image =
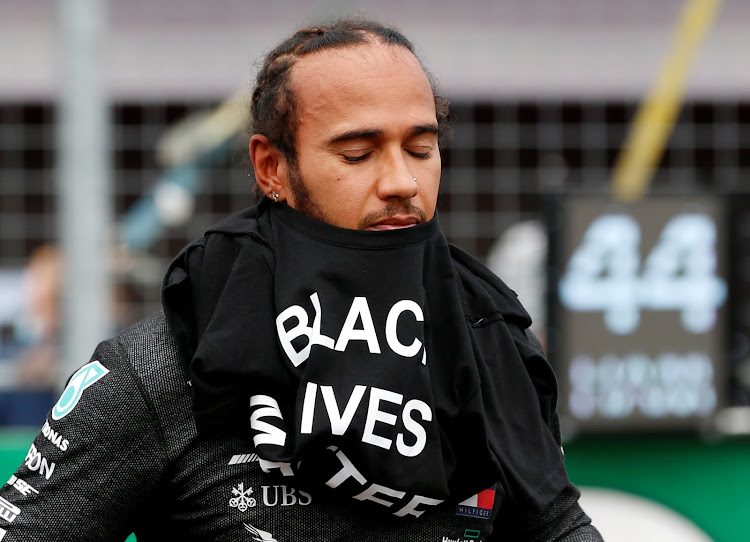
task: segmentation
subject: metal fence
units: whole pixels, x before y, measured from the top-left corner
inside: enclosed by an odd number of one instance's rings
[[[541,215],[546,198],[568,191],[608,192],[610,173],[637,105],[630,102],[604,100],[596,102],[543,102],[453,103],[454,137],[443,153],[443,181],[438,205],[441,223],[450,240],[483,260],[494,242],[510,224]],[[737,361],[746,355],[743,339],[750,331],[750,102],[719,101],[686,103],[652,185],[653,192],[706,192],[727,194],[738,211],[733,224],[735,244],[732,248],[735,280],[733,296],[739,308],[734,319],[734,336],[730,356]],[[52,103],[1,103],[0,108],[0,270],[20,270],[38,245],[58,242],[55,134],[56,111]],[[118,278],[127,297],[129,310],[119,323],[126,323],[159,309],[159,282],[165,266],[184,244],[203,233],[207,226],[253,202],[252,181],[242,160],[243,146],[239,145],[204,171],[193,214],[186,223],[168,228],[135,265],[120,267]],[[121,219],[164,172],[154,149],[167,128],[190,113],[212,107],[213,103],[148,102],[114,104],[112,118],[114,215]],[[748,402],[741,385],[735,391],[733,402]]]

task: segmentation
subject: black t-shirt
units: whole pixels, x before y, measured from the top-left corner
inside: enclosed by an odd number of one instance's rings
[[[247,423],[257,453],[267,470],[300,484],[333,489],[341,496],[376,505],[396,515],[421,515],[426,507],[451,499],[463,500],[490,489],[521,509],[542,509],[568,484],[560,451],[548,427],[556,392],[550,367],[527,344],[523,330],[531,321],[510,290],[479,264],[447,243],[436,219],[411,228],[380,232],[342,229],[304,216],[283,204],[265,202],[214,227],[176,259],[165,281],[165,310],[178,335],[191,376],[195,414],[199,429],[208,432],[229,423]]]

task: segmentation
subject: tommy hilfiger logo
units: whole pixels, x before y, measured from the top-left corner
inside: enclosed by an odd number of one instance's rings
[[[457,538],[453,539],[443,535],[441,542],[476,542],[476,538],[477,540],[482,532],[475,530],[467,530],[464,534],[464,538]]]
[[[496,484],[489,488],[461,502],[457,505],[456,514],[461,515],[485,519],[490,518],[494,504],[496,489]]]

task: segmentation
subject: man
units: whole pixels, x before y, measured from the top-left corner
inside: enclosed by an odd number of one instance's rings
[[[91,361],[74,374],[21,467],[2,491],[2,525],[7,540],[121,540],[134,530],[139,540],[349,540],[368,541],[413,540],[602,540],[576,502],[579,495],[566,476],[555,419],[555,378],[528,329],[529,318],[510,290],[475,260],[447,244],[434,215],[441,172],[439,148],[447,108],[404,36],[371,22],[340,21],[330,26],[301,30],[268,55],[252,97],[253,132],[248,148],[263,201],[215,226],[179,254],[166,274],[163,291],[164,312],[101,344]]]

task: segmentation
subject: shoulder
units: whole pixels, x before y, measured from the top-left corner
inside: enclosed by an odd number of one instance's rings
[[[478,260],[454,245],[449,245],[450,252],[457,278],[463,291],[465,306],[470,317],[476,320],[496,311],[507,322],[514,322],[521,330],[529,327],[531,323],[530,316],[519,300],[515,292],[488,268]]]
[[[142,396],[153,419],[166,442],[168,448],[177,444],[171,441],[173,436],[179,436],[178,440],[194,437],[196,433],[191,407],[191,397],[190,384],[185,365],[181,361],[174,336],[162,311],[121,331],[111,341],[121,353],[124,362],[132,380]]]
[[[133,369],[140,376],[148,377],[158,367],[161,372],[172,372],[177,376],[181,369],[178,359],[175,342],[163,312],[159,312],[140,321],[120,331],[112,340],[117,346]]]
[[[179,406],[181,394],[168,391],[184,381],[174,358],[174,347],[160,314],[137,324],[99,344],[90,360],[73,372],[31,446],[25,460],[14,476],[25,483],[23,495],[3,487],[3,500],[8,495],[22,512],[13,522],[13,533],[24,540],[72,539],[59,534],[76,532],[80,540],[113,540],[124,532],[130,532],[144,512],[143,506],[153,495],[179,450],[168,426],[185,427],[190,418],[190,411],[178,406],[167,406],[169,400]]]
[[[556,426],[557,378],[538,339],[530,330],[531,318],[512,290],[490,270],[480,262],[456,247],[451,246],[451,253],[460,286],[463,291],[465,310],[469,319],[473,323],[471,331],[478,342],[478,346],[496,350],[500,348],[497,344],[505,332],[509,333],[527,375],[534,387],[544,421],[551,427],[557,437],[558,431]]]
[[[51,412],[52,419],[88,428],[95,421],[108,431],[125,430],[124,424],[117,422],[127,421],[129,427],[141,427],[150,426],[159,431],[165,417],[174,421],[178,414],[188,422],[190,417],[190,393],[186,373],[177,352],[174,339],[167,325],[163,312],[143,320],[121,331],[111,338],[101,342],[88,362],[77,369],[69,378],[59,400]]]
[[[108,439],[136,443],[148,438],[150,448],[159,448],[167,460],[192,441],[197,433],[192,415],[190,388],[185,371],[163,313],[158,313],[122,330],[113,337],[100,343],[89,362],[75,371],[69,379],[58,403],[53,407],[51,423],[63,430],[78,434],[82,440],[99,439],[106,435]]]

